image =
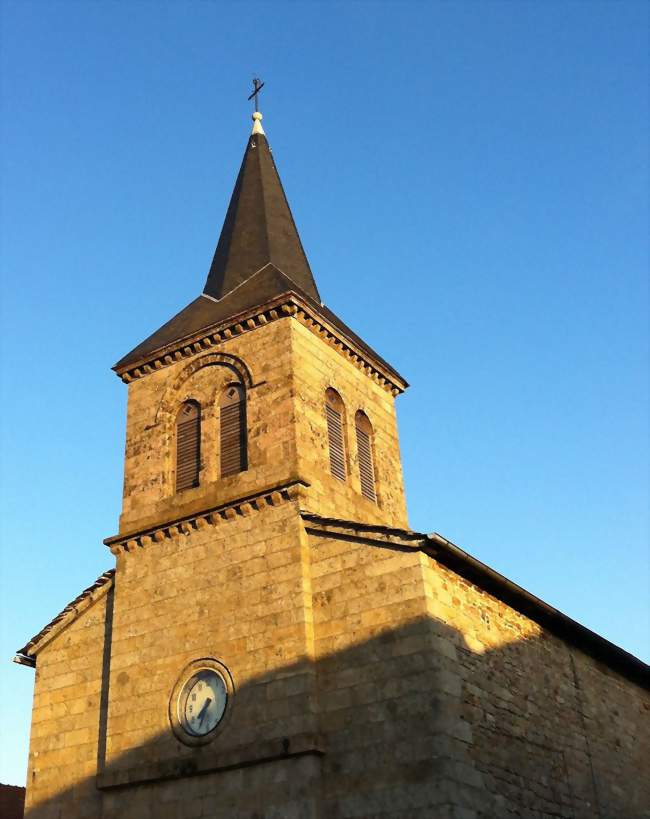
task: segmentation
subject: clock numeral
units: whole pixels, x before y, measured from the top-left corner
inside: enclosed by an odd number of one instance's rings
[[[193,702],[196,701],[196,693],[193,693],[191,697],[191,698]]]
[[[191,714],[193,710],[193,706],[191,704],[189,707],[189,711]]]

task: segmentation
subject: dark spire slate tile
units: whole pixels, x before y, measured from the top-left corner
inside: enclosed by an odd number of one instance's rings
[[[221,299],[269,263],[275,265],[301,290],[319,302],[320,297],[296,227],[265,135],[253,132],[249,139],[204,290],[205,294]]]

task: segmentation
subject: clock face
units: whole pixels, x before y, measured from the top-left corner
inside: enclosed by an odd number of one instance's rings
[[[223,717],[227,705],[228,695],[226,684],[222,676],[215,670],[211,668],[201,668],[194,673],[182,687],[178,701],[178,718],[183,729],[192,736],[199,737],[205,736],[214,730]]]

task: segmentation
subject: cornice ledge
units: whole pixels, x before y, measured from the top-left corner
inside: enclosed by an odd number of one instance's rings
[[[402,393],[408,387],[408,383],[390,371],[372,356],[362,349],[340,329],[326,319],[305,301],[295,294],[293,305],[298,309],[291,314],[304,326],[349,360],[360,370],[394,396]]]
[[[408,385],[402,378],[391,372],[319,313],[318,309],[310,304],[296,292],[288,291],[271,301],[236,315],[224,322],[217,323],[179,341],[163,348],[133,364],[114,369],[123,382],[127,384],[148,374],[212,348],[216,345],[279,319],[287,317],[293,317],[349,360],[394,396],[404,392]]]
[[[301,499],[309,486],[307,482],[299,479],[288,483],[275,486],[254,494],[159,524],[159,525],[108,537],[103,542],[115,556],[123,552],[129,552],[148,547],[155,543],[160,543],[166,539],[189,534],[193,531],[203,529],[209,526],[217,526],[223,522],[250,515],[265,509]]]
[[[428,537],[421,533],[379,524],[370,524],[343,519],[324,517],[303,509],[301,515],[308,533],[323,537],[334,536],[380,546],[408,551],[421,551],[426,543]]]

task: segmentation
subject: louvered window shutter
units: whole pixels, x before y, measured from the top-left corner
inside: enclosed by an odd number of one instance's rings
[[[182,406],[177,419],[176,430],[176,490],[179,491],[199,485],[200,457],[200,407],[194,402],[187,402]]]
[[[337,394],[329,395],[335,391],[328,391],[326,403],[326,415],[328,434],[330,465],[331,474],[341,480],[346,480],[346,466],[342,407],[339,409],[333,405],[335,401],[343,403]]]
[[[220,409],[220,442],[221,478],[246,470],[247,466],[246,427],[245,396],[243,389],[239,386],[235,385],[227,387],[222,397]]]
[[[361,491],[364,496],[376,503],[376,492],[372,445],[372,428],[368,419],[364,413],[359,412],[355,419],[355,423]]]

